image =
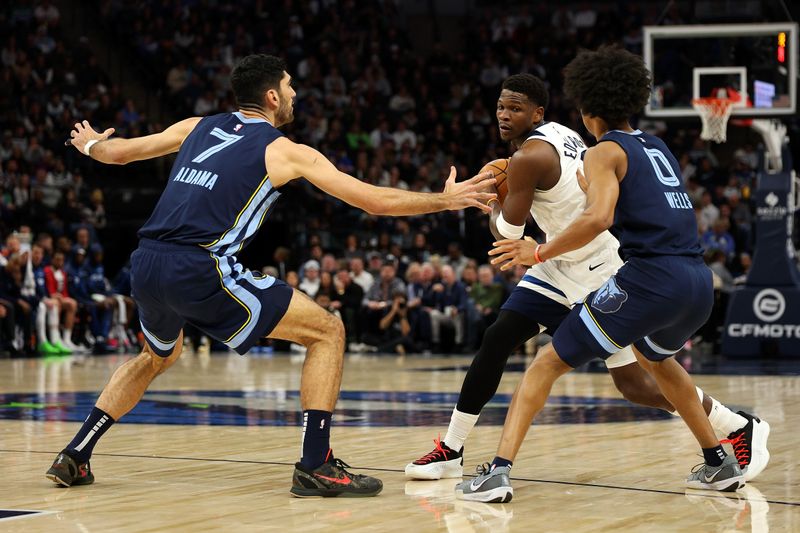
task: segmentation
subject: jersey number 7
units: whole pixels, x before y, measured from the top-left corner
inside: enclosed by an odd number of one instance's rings
[[[209,134],[222,140],[222,142],[212,146],[195,157],[192,161],[194,163],[201,163],[210,157],[235,143],[244,137],[241,135],[235,135],[227,133],[220,129],[215,127]]]

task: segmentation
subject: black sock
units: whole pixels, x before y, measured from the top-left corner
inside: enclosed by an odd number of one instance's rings
[[[513,462],[504,458],[497,456],[493,459],[492,464],[492,469],[496,468],[494,467],[511,467],[513,464]]]
[[[97,407],[93,407],[91,412],[84,422],[82,426],[71,442],[65,448],[69,455],[79,463],[84,463],[88,462],[92,454],[94,447],[100,438],[115,421],[112,417]]]
[[[332,414],[331,412],[317,410],[305,410],[303,413],[303,436],[301,464],[308,468],[313,469],[319,466],[326,461],[330,446],[329,442],[330,438],[330,426]]]
[[[727,454],[724,450],[721,445],[711,448],[702,448],[704,458],[707,465],[716,467],[721,465],[723,461]]]

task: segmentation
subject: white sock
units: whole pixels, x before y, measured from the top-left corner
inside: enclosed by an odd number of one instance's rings
[[[70,347],[75,345],[72,342],[72,328],[62,328],[62,342],[68,342]]]
[[[458,451],[462,448],[465,441],[478,419],[479,415],[475,415],[461,412],[454,408],[451,418],[447,433],[445,437],[444,442],[450,449]]]
[[[46,334],[46,316],[47,310],[45,305],[42,301],[38,307],[36,317],[36,329],[38,338],[40,343],[49,342]]]
[[[55,306],[47,311],[47,316],[49,325],[50,343],[56,344],[61,342],[61,338],[60,333],[58,328],[59,316],[59,311]]]
[[[711,412],[708,416],[710,422],[713,428],[722,435],[727,437],[731,433],[745,426],[749,422],[745,418],[738,414],[733,412],[714,398],[709,396],[712,402]]]
[[[116,295],[115,298],[117,302],[118,306],[118,322],[121,326],[127,324],[127,311],[126,306],[124,300],[121,295]]]
[[[705,394],[703,390],[696,386],[696,391],[698,395],[701,405],[703,404],[704,396]],[[673,416],[680,417],[680,415],[677,409],[675,409],[669,413],[673,415]],[[713,427],[713,422],[712,425]]]

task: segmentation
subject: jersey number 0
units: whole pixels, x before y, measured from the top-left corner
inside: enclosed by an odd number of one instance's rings
[[[649,148],[641,147],[649,158],[655,174],[659,181],[665,185],[672,187],[680,185],[680,181],[675,174],[675,173],[667,158],[662,151],[656,148]]]

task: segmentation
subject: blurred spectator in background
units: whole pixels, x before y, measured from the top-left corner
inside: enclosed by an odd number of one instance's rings
[[[364,297],[364,291],[358,284],[354,283],[350,274],[346,269],[342,269],[337,272],[334,280],[335,290],[335,294],[334,299],[339,302],[339,308],[343,322],[344,322],[348,345],[353,342],[360,342],[359,315]]]
[[[705,250],[716,250],[721,252],[726,261],[733,258],[735,251],[735,244],[734,239],[728,231],[729,227],[729,221],[725,218],[719,218],[713,225],[713,229],[706,231],[702,236],[702,244]]]
[[[432,339],[434,350],[441,349],[441,336],[442,326],[451,326],[454,330],[455,353],[463,350],[465,321],[465,315],[467,308],[467,294],[464,285],[456,279],[455,273],[452,267],[444,264],[441,269],[441,281],[433,285],[431,289],[433,293],[433,305],[429,311],[432,325]]]
[[[380,336],[379,324],[380,320],[386,313],[392,302],[393,294],[400,292],[405,293],[405,286],[403,281],[396,276],[396,269],[393,263],[387,263],[381,267],[379,278],[372,285],[366,293],[364,303],[365,315],[363,335],[369,335],[373,337]]]
[[[354,257],[350,259],[350,275],[354,283],[360,286],[365,293],[369,291],[373,284],[374,278],[370,273],[365,270],[364,265],[364,260],[360,257]]]
[[[476,343],[473,347],[478,346],[482,340],[483,334],[488,327],[495,321],[506,295],[503,285],[495,281],[492,269],[489,265],[481,265],[478,270],[478,281],[472,285],[469,295],[475,307],[474,321],[470,324],[470,328],[476,331]]]
[[[395,353],[399,355],[404,355],[408,352],[414,352],[418,350],[413,338],[412,329],[408,317],[407,298],[404,292],[398,290],[393,296],[388,311],[381,319],[379,325],[379,335],[372,339],[368,339],[369,344],[374,344],[378,353]]]
[[[299,289],[311,297],[315,297],[320,286],[320,265],[318,261],[312,259],[303,264],[303,278],[299,285]]]

